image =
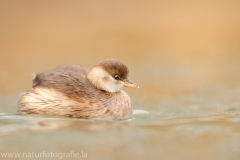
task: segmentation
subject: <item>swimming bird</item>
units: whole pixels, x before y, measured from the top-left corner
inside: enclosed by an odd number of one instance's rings
[[[131,81],[128,76],[129,72],[128,68],[122,61],[114,59],[107,59],[97,64],[90,70],[84,67],[78,66],[62,66],[49,71],[38,74],[36,76],[33,80],[33,87],[22,96],[18,103],[19,112],[23,114],[57,115],[62,116],[81,118],[87,118],[106,119],[119,120],[131,118],[132,114],[131,98],[121,89],[125,87],[139,88],[139,86]]]

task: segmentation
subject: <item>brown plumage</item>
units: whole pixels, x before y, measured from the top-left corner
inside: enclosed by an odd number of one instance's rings
[[[35,79],[33,81],[33,87],[23,95],[18,104],[20,113],[35,114],[58,115],[62,116],[86,118],[122,119],[130,118],[132,113],[131,100],[125,92],[121,90],[123,86],[137,88],[139,87],[128,79],[128,69],[120,60],[110,59],[101,62],[89,70],[83,67],[75,66],[64,66],[45,72],[36,75]]]

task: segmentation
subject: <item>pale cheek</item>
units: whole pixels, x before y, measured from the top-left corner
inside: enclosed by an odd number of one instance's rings
[[[124,86],[121,82],[120,84],[117,84],[116,87],[116,91],[120,91]]]
[[[124,86],[121,84],[113,84],[109,86],[108,90],[111,92],[119,92]]]

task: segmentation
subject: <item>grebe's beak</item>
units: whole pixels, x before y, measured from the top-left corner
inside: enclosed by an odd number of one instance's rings
[[[129,79],[126,79],[122,81],[122,83],[124,86],[125,87],[136,88],[140,88],[140,87]]]

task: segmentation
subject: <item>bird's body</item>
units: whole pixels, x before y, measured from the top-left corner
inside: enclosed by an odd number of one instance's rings
[[[123,91],[120,89],[123,87],[122,80],[118,80],[111,77],[118,75],[126,79],[128,72],[127,68],[122,68],[122,62],[115,60],[107,60],[94,67],[93,69],[89,70],[83,67],[73,66],[64,66],[45,72],[38,74],[33,81],[33,88],[27,91],[18,103],[20,113],[35,114],[56,115],[72,117],[87,118],[119,119],[126,119],[130,118],[132,113],[131,100],[129,96]]]

